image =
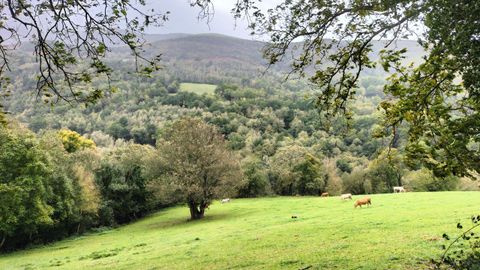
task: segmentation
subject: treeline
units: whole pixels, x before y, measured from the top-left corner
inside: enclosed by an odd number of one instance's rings
[[[1,214],[0,241],[3,249],[10,249],[22,246],[40,239],[56,240],[72,233],[82,231],[93,223],[93,218],[99,207],[99,200],[98,193],[94,185],[93,169],[99,157],[96,152],[86,150],[72,153],[66,151],[58,135],[49,131],[38,137],[24,128],[18,126],[11,128],[0,127],[0,200]]]
[[[192,219],[202,218],[206,209],[213,199],[225,196],[235,196],[239,188],[245,184],[238,156],[226,147],[226,141],[216,127],[208,124],[197,118],[183,118],[174,122],[164,133],[156,147],[121,141],[117,141],[114,146],[107,148],[98,148],[93,141],[71,130],[44,131],[37,135],[20,125],[10,123],[7,127],[0,125],[0,222],[0,250],[11,250],[33,244],[39,244],[56,240],[75,234],[80,234],[91,228],[100,227],[112,227],[138,219],[155,210],[176,204],[185,203],[189,206]]]
[[[212,96],[180,91],[181,82],[166,76],[159,76],[141,83],[137,81],[122,81],[122,91],[102,100],[97,104],[82,109],[60,104],[51,110],[41,106],[29,107],[18,98],[7,107],[12,111],[35,132],[52,129],[69,129],[84,135],[102,148],[112,148],[122,143],[131,141],[137,144],[156,146],[157,140],[174,120],[186,116],[194,116],[216,126],[227,140],[228,146],[242,157],[243,168],[250,168],[244,173],[250,177],[251,186],[241,189],[241,196],[278,195],[315,195],[325,191],[335,194],[343,191],[357,194],[368,193],[391,192],[393,186],[406,185],[410,190],[423,191],[462,189],[479,189],[470,180],[452,177],[436,178],[427,170],[418,164],[404,164],[405,129],[400,128],[395,139],[375,137],[383,129],[380,125],[380,115],[375,109],[381,98],[367,93],[379,88],[381,79],[367,78],[361,82],[360,95],[353,105],[354,113],[349,121],[342,118],[326,119],[319,114],[313,100],[309,98],[308,91],[302,90],[302,83],[288,82],[281,89],[267,88],[257,88],[220,84]]]
[[[0,238],[1,250],[9,250],[32,244],[48,242],[63,238],[69,235],[81,233],[92,227],[111,226],[127,222],[141,217],[150,211],[174,203],[171,201],[155,201],[147,188],[144,159],[148,157],[148,153],[155,150],[151,147],[127,143],[104,151],[96,149],[93,142],[80,136],[76,133],[68,130],[43,132],[38,136],[22,127],[11,123],[8,128],[0,126],[0,212]]]

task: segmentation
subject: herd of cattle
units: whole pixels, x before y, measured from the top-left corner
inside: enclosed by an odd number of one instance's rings
[[[355,201],[354,206],[355,208],[359,206],[361,207],[363,205],[371,205],[371,198],[367,196],[368,197],[364,197]],[[393,187],[393,192],[396,193],[401,193],[406,192],[406,189],[402,186],[397,186]],[[352,195],[351,193],[347,193],[345,194],[341,194],[340,197],[341,200],[345,200],[349,199],[352,200]],[[321,197],[329,197],[329,193],[327,192],[321,194]]]
[[[354,208],[357,208],[358,206],[362,207],[362,205],[371,205],[371,198],[367,196],[366,196],[355,201],[354,206]],[[396,193],[401,193],[406,192],[406,189],[402,186],[397,186],[393,187],[393,192]],[[352,195],[351,193],[347,193],[345,194],[341,194],[340,197],[341,200],[345,200],[349,199],[352,200]],[[227,199],[222,199],[221,202],[222,204],[230,202],[230,198],[225,198]],[[321,194],[321,197],[329,197],[329,192],[325,192]],[[297,218],[296,216],[292,216],[292,218]]]
[[[358,206],[362,207],[362,205],[371,205],[371,198],[367,196],[368,197],[364,197],[355,201],[354,206],[356,209]],[[352,195],[351,193],[347,193],[345,194],[341,194],[340,197],[341,200],[345,200],[349,199],[352,200]],[[321,194],[321,197],[329,197],[329,194],[326,192]]]

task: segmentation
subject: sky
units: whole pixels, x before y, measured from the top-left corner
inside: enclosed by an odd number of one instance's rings
[[[252,37],[247,27],[247,23],[244,19],[235,21],[230,11],[234,7],[237,0],[211,0],[214,6],[215,10],[214,16],[209,24],[204,20],[198,20],[198,16],[200,9],[197,7],[191,7],[188,0],[147,0],[146,3],[147,8],[154,8],[156,12],[161,12],[170,11],[169,21],[166,22],[163,27],[151,28],[146,33],[153,34],[184,33],[194,34],[203,33],[217,33],[247,39],[252,39],[259,40],[258,36]],[[264,10],[269,8],[273,8],[284,0],[262,0],[256,3]],[[421,33],[423,28],[419,28],[418,32]],[[416,36],[410,38],[417,40]]]
[[[191,7],[188,0],[150,0],[146,2],[148,7],[153,7],[158,12],[170,11],[169,20],[165,23],[163,27],[148,29],[149,34],[185,33],[191,33],[195,34],[200,33],[217,33],[247,39],[252,39],[247,29],[247,25],[246,21],[242,20],[235,22],[231,10],[234,6],[237,0],[214,0],[213,2],[215,10],[215,14],[209,24],[204,20],[199,21],[198,16],[200,9],[196,7]],[[270,2],[273,0],[269,0],[266,2]]]

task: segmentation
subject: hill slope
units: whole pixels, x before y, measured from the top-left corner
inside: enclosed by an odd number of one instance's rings
[[[168,35],[159,35],[145,36],[149,43],[145,46],[146,52],[152,56],[161,54],[164,66],[171,71],[180,79],[192,82],[215,83],[224,82],[242,84],[241,78],[254,79],[262,77],[265,73],[270,76],[277,75],[279,79],[283,79],[291,70],[291,53],[287,53],[283,60],[267,69],[267,62],[263,57],[262,49],[266,46],[265,42],[243,39],[217,34],[170,34]],[[407,48],[405,63],[419,61],[424,52],[416,41],[406,40],[399,40],[388,48],[395,49]],[[378,60],[380,50],[384,49],[385,41],[372,41],[372,51],[370,55],[374,60]],[[379,66],[376,70],[366,70],[364,73],[381,75],[382,77],[386,75]],[[124,48],[119,50],[124,55],[129,52]],[[301,44],[296,43],[291,49]]]
[[[251,81],[273,76],[276,81],[284,79],[286,74],[290,71],[291,54],[287,53],[284,60],[274,65],[267,70],[267,62],[262,55],[262,49],[266,46],[265,42],[243,39],[217,34],[168,34],[164,35],[146,35],[145,54],[147,58],[162,54],[161,64],[171,76],[182,81],[190,82],[218,84],[222,83],[247,84]],[[33,50],[32,44],[26,43],[18,51],[16,57],[12,59],[12,65],[20,67],[11,74],[13,81],[26,81],[25,85],[15,85],[23,90],[32,88],[34,84],[33,75],[38,72],[38,66],[32,54]],[[107,58],[107,63],[122,75],[128,74],[134,70],[134,60],[129,49],[125,46],[114,47]],[[424,52],[416,41],[400,40],[390,46],[390,48],[407,48],[406,58],[405,62],[419,61]],[[378,60],[380,51],[386,42],[380,41],[372,41],[372,59]],[[373,74],[384,77],[385,73],[379,68],[375,70],[365,70],[369,75]]]
[[[190,60],[194,59],[201,60],[209,59],[213,60],[218,59],[227,59],[244,62],[256,66],[260,65],[264,66],[266,61],[262,56],[262,50],[266,44],[265,42],[238,38],[217,34],[169,34],[165,35],[150,35],[145,37],[149,41],[148,48],[154,51],[162,53],[165,59]],[[406,58],[414,60],[418,58],[419,55],[423,54],[423,50],[416,41],[408,40],[399,40],[388,47],[394,49],[407,48]],[[383,49],[385,42],[381,41],[372,41],[372,58],[378,56],[379,51]],[[280,67],[286,68],[285,64]]]
[[[468,220],[469,215],[477,213],[480,197],[477,192],[440,192],[372,195],[373,207],[354,210],[351,201],[345,202],[336,197],[327,198],[311,197],[286,197],[234,200],[228,204],[213,203],[204,220],[187,222],[188,209],[184,207],[172,208],[130,225],[111,230],[59,242],[48,246],[0,256],[0,269],[208,269],[297,269],[309,267],[313,269],[418,269],[424,267],[423,263],[431,257],[437,258],[441,252],[440,246],[443,242],[440,236],[445,232],[456,233],[455,222]],[[298,215],[297,219],[291,219],[292,214]]]

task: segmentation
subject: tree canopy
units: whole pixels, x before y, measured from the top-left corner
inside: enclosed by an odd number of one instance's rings
[[[262,9],[260,0],[237,0],[232,10],[235,17],[248,19],[252,34],[269,36],[269,43],[263,53],[271,66],[291,56],[291,74],[307,77],[320,90],[316,102],[321,112],[330,116],[342,113],[351,118],[350,105],[357,94],[360,75],[367,69],[380,67],[393,73],[384,89],[386,98],[380,107],[384,114],[384,130],[377,135],[392,136],[392,146],[400,126],[407,125],[410,140],[407,149],[411,160],[417,159],[439,176],[454,174],[462,176],[480,172],[479,134],[480,121],[479,106],[480,5],[478,1],[423,0],[325,1],[312,0],[282,1],[272,9]],[[107,92],[116,90],[110,83],[104,89],[92,83],[92,77],[99,76],[110,82],[112,69],[104,60],[113,45],[124,44],[132,51],[137,72],[149,74],[158,68],[159,55],[149,58],[144,56],[142,35],[148,27],[159,26],[168,18],[168,11],[159,12],[147,9],[145,0],[135,2],[128,0],[101,1],[96,0],[52,1],[43,0],[38,2],[10,1],[0,4],[2,39],[0,43],[0,76],[3,93],[8,95],[8,70],[13,67],[11,54],[25,39],[33,43],[38,68],[36,92],[48,102],[64,99],[68,101],[95,102]],[[427,53],[420,62],[411,66],[404,66],[404,49],[394,49],[395,41],[405,38],[417,38]],[[214,0],[191,0],[189,4],[200,9],[199,17],[210,19],[213,11]],[[371,57],[373,40],[384,40],[386,44],[379,64]],[[0,122],[5,120],[0,113]]]
[[[385,112],[383,136],[394,135],[401,124],[408,124],[410,141],[407,146],[411,158],[417,158],[441,177],[451,173],[470,176],[473,171],[480,172],[480,155],[478,149],[480,128],[479,101],[480,82],[478,69],[480,56],[480,5],[479,1],[414,0],[390,1],[386,0],[368,1],[319,1],[313,0],[283,1],[274,8],[263,11],[255,0],[238,1],[233,11],[238,18],[245,17],[249,20],[253,34],[268,35],[271,41],[263,53],[271,66],[290,56],[292,73],[307,77],[320,91],[316,103],[322,112],[331,115],[343,113],[350,117],[349,105],[356,95],[360,75],[366,69],[375,68],[380,64],[387,71],[393,72],[384,88],[386,99],[380,107]],[[427,53],[417,65],[404,66],[402,62],[405,51],[401,48],[393,49],[396,41],[403,38],[417,38]],[[372,40],[386,40],[380,63],[371,60]]]
[[[159,69],[160,54],[153,57],[146,57],[143,48],[145,43],[144,34],[149,27],[159,27],[168,19],[169,11],[159,11],[149,8],[145,0],[136,1],[124,0],[103,1],[99,0],[74,0],[70,1],[58,0],[23,1],[17,0],[10,0],[0,3],[0,29],[2,33],[0,37],[0,85],[5,95],[9,94],[7,86],[10,81],[8,73],[15,68],[12,52],[18,49],[22,44],[29,43],[33,44],[33,51],[38,65],[35,89],[39,97],[43,97],[45,102],[55,102],[59,100],[83,102],[88,103],[94,102],[100,98],[107,92],[116,90],[110,83],[112,68],[105,63],[105,59],[112,46],[126,45],[134,57],[135,71],[141,74],[149,74]],[[200,7],[199,17],[210,13],[209,0],[191,0],[190,5]],[[94,77],[100,77],[108,81],[108,87],[100,88],[91,82]]]
[[[230,196],[234,194],[238,188],[242,186],[242,174],[237,157],[228,149],[222,135],[217,131],[216,127],[205,123],[201,120],[189,118],[176,121],[165,133],[164,139],[159,146],[159,151],[163,156],[167,181],[172,181],[174,185],[178,187],[178,192],[182,193],[185,201],[189,206],[192,219],[198,219],[203,218],[205,209],[210,205],[213,199],[223,196]]]

